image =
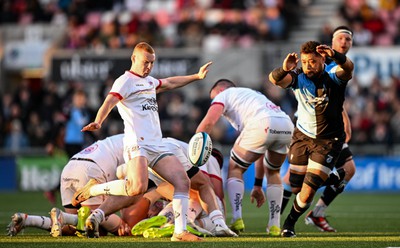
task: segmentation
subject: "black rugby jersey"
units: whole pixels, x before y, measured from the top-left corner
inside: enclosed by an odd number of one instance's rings
[[[292,83],[287,87],[292,89],[298,102],[298,106],[297,110],[298,114],[298,118],[296,124],[297,128],[306,135],[312,138],[343,138],[344,134],[344,127],[342,115],[343,105],[345,97],[345,91],[348,81],[342,80],[337,77],[334,70],[326,71],[317,79],[313,81],[304,74],[301,69],[290,72],[293,78]]]

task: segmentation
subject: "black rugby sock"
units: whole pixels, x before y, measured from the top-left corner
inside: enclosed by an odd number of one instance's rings
[[[281,207],[281,213],[280,211],[281,215],[284,211],[284,210],[288,204],[289,201],[292,194],[292,192],[285,189],[284,189],[283,193],[283,197]]]

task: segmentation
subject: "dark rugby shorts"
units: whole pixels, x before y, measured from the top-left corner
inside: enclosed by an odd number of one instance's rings
[[[288,155],[290,164],[302,166],[307,166],[309,159],[317,163],[327,167],[332,170],[334,167],[338,159],[342,149],[344,141],[344,138],[337,138],[323,139],[319,138],[315,139],[307,136],[300,131],[296,128],[293,135]]]

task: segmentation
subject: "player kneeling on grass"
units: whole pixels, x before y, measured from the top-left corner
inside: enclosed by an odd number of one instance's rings
[[[228,228],[225,222],[224,216],[217,202],[215,193],[208,178],[203,173],[199,173],[199,169],[197,167],[193,167],[189,162],[187,156],[187,144],[183,142],[170,138],[163,139],[163,143],[171,150],[180,161],[184,167],[188,175],[191,179],[191,188],[199,192],[202,206],[209,214],[210,218],[215,225],[215,231],[214,229],[215,236],[238,236]],[[87,187],[76,193],[81,195],[81,199],[89,198],[96,195],[105,193],[108,188],[104,185],[96,185]],[[115,210],[118,210],[114,208],[110,210],[110,208],[102,206],[97,213],[96,211],[88,219],[85,226],[90,228],[97,225],[90,222],[98,222],[105,218],[103,217]],[[158,176],[155,177],[158,178],[158,184],[165,181]],[[172,199],[172,196],[168,194],[167,198]],[[124,169],[122,171],[123,176],[125,173]],[[168,193],[173,192],[172,188]]]
[[[72,197],[77,189],[83,187],[86,183],[99,182],[105,182],[116,179],[116,170],[117,166],[123,163],[123,134],[118,134],[96,142],[83,150],[72,157],[64,168],[61,174],[61,198],[65,213],[57,208],[53,208],[50,212],[50,217],[30,215],[23,213],[15,213],[12,217],[11,221],[7,228],[7,234],[10,236],[16,236],[24,227],[35,227],[49,231],[53,237],[70,235],[74,235],[77,230],[84,233],[84,220],[90,213],[90,209],[96,209],[109,196],[101,196],[92,198],[75,206],[72,205]],[[118,235],[125,235],[130,234],[129,229],[124,221],[117,215],[111,215],[102,225],[105,231],[101,233],[109,232]],[[78,221],[80,216],[83,221]]]

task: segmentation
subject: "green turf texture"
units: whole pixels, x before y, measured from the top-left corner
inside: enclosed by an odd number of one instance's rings
[[[243,216],[246,227],[245,233],[241,234],[239,238],[206,238],[200,243],[184,243],[170,242],[169,238],[147,239],[140,237],[117,237],[110,235],[96,239],[91,239],[75,237],[64,237],[52,238],[47,231],[34,228],[26,228],[23,232],[14,237],[8,237],[5,230],[11,215],[15,212],[25,212],[31,214],[47,216],[52,206],[47,202],[41,193],[35,192],[0,193],[0,226],[3,232],[0,236],[0,248],[27,247],[32,247],[36,248],[43,247],[70,248],[92,247],[101,248],[109,247],[113,248],[142,247],[150,248],[173,247],[221,247],[225,248],[272,247],[308,248],[319,247],[327,248],[350,247],[370,248],[383,247],[400,247],[400,193],[356,193],[346,192],[337,198],[328,211],[328,219],[331,225],[337,229],[338,233],[323,233],[312,227],[304,224],[304,214],[300,219],[296,227],[297,238],[273,238],[265,236],[265,228],[268,220],[267,205],[259,209],[250,204],[250,200],[248,194],[243,200]],[[288,212],[288,207],[282,217],[282,223]],[[228,212],[228,223],[231,217]],[[56,207],[61,207],[59,201]]]

